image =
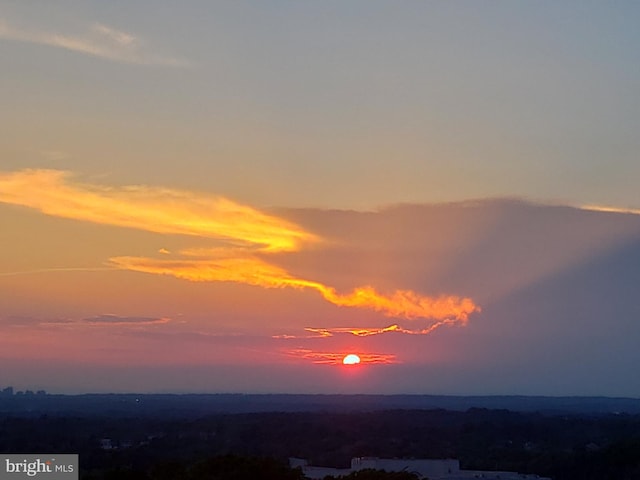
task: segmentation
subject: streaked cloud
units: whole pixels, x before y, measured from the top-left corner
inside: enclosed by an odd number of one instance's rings
[[[86,318],[82,320],[85,324],[96,325],[116,325],[120,326],[125,325],[153,325],[170,323],[171,319],[164,317],[159,318],[149,317],[134,317],[120,316],[113,314],[103,314],[92,317]]]
[[[37,152],[45,159],[52,162],[55,162],[71,158],[71,154],[64,151],[58,150],[41,150]]]
[[[281,288],[286,287],[317,290],[325,300],[338,306],[359,307],[377,311],[391,317],[439,319],[438,326],[448,323],[466,323],[470,314],[480,310],[470,298],[454,296],[429,297],[420,295],[410,290],[397,290],[389,294],[381,294],[370,286],[359,287],[346,294],[340,294],[334,288],[319,282],[294,277],[281,268],[255,257],[241,257],[210,259],[184,259],[170,260],[141,257],[115,257],[110,259],[110,264],[117,268],[155,274],[168,275],[192,281],[224,281],[241,283],[269,288]],[[433,331],[435,325],[426,330]]]
[[[405,328],[397,324],[395,324],[385,327],[347,327],[325,328],[318,328],[308,327],[304,329],[309,334],[303,335],[274,335],[273,338],[293,339],[302,338],[329,338],[335,335],[347,334],[359,337],[365,337],[390,333],[397,333],[413,335],[425,335],[429,334],[441,326],[457,324],[462,325],[466,325],[466,320],[458,318],[445,318],[445,319],[430,323],[423,328]]]
[[[5,20],[0,18],[0,39],[30,43],[63,49],[87,55],[117,62],[141,65],[173,67],[187,67],[191,64],[186,60],[156,53],[146,46],[144,40],[133,34],[99,23],[92,24],[80,31],[73,33],[35,29],[13,26]]]
[[[105,187],[72,182],[70,173],[56,170],[28,170],[0,174],[0,202],[33,208],[49,215],[167,234],[177,234],[229,240],[242,245],[247,245],[267,251],[288,251],[297,250],[302,242],[311,242],[316,238],[293,224],[222,197],[176,190],[143,186],[115,187]]]
[[[34,208],[46,214],[96,223],[131,228],[165,234],[179,234],[227,241],[225,247],[188,249],[169,259],[167,251],[161,251],[162,258],[120,256],[109,259],[109,265],[118,269],[170,276],[191,281],[233,282],[269,288],[315,289],[326,301],[338,306],[363,308],[379,312],[387,316],[411,319],[432,319],[438,321],[419,332],[426,333],[441,325],[455,323],[466,324],[470,315],[480,309],[471,299],[452,295],[429,297],[410,290],[397,290],[382,294],[371,285],[359,286],[346,293],[338,292],[336,288],[315,280],[298,277],[273,263],[275,253],[297,251],[323,242],[321,238],[292,223],[222,197],[148,186],[104,187],[74,182],[68,173],[52,170],[26,170],[0,175],[0,202]],[[395,327],[395,332],[416,333],[411,330]]]
[[[640,209],[636,208],[630,208],[610,206],[600,205],[586,204],[588,205],[583,205],[577,208],[584,210],[600,212],[611,213],[618,213],[625,214],[640,215]]]
[[[46,268],[26,270],[19,271],[5,272],[0,272],[0,277],[8,276],[7,277],[13,276],[30,275],[42,273],[67,272],[79,272],[83,271],[85,272],[102,271],[113,270],[113,267],[59,267],[57,268]]]
[[[308,349],[294,349],[285,352],[287,355],[309,361],[316,364],[333,365],[342,365],[346,353],[342,352],[319,352]],[[360,364],[390,364],[399,363],[395,355],[391,354],[375,353],[358,353],[360,360]]]
[[[9,316],[3,318],[2,325],[7,326],[53,327],[71,327],[75,328],[89,326],[140,326],[161,325],[170,323],[173,319],[166,317],[148,317],[124,316],[113,314],[100,314],[94,316],[80,319],[76,318],[45,318],[18,316]]]
[[[36,326],[41,323],[42,323],[42,319],[36,317],[15,315],[8,315],[0,318],[0,327],[19,327],[30,326],[28,327]]]

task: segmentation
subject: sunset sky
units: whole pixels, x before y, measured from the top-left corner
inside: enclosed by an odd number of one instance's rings
[[[0,1],[0,246],[0,385],[56,392],[228,392],[504,394],[640,396],[640,386],[630,373],[640,360],[640,224],[640,6],[637,2],[379,1],[375,0],[122,2],[66,1]],[[342,365],[347,354],[359,355],[360,364]]]

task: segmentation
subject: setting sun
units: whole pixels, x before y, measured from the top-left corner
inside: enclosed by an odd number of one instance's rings
[[[358,364],[362,361],[361,360],[359,356],[355,354],[347,354],[343,359],[342,363],[345,365],[353,365]]]

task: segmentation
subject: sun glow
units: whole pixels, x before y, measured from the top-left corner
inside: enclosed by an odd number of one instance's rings
[[[354,365],[358,364],[371,365],[379,365],[400,363],[394,354],[374,353],[349,354],[345,356],[344,353],[315,351],[308,349],[294,349],[283,352],[288,355],[309,361],[315,364],[330,365]],[[351,363],[352,361],[357,359],[357,362]]]
[[[348,354],[343,358],[342,363],[345,365],[354,365],[358,364],[362,361],[361,360],[359,356],[355,354]]]

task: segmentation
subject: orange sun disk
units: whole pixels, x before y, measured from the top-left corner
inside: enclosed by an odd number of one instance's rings
[[[361,360],[359,356],[355,354],[347,354],[343,359],[342,363],[345,365],[352,365],[359,364]]]

